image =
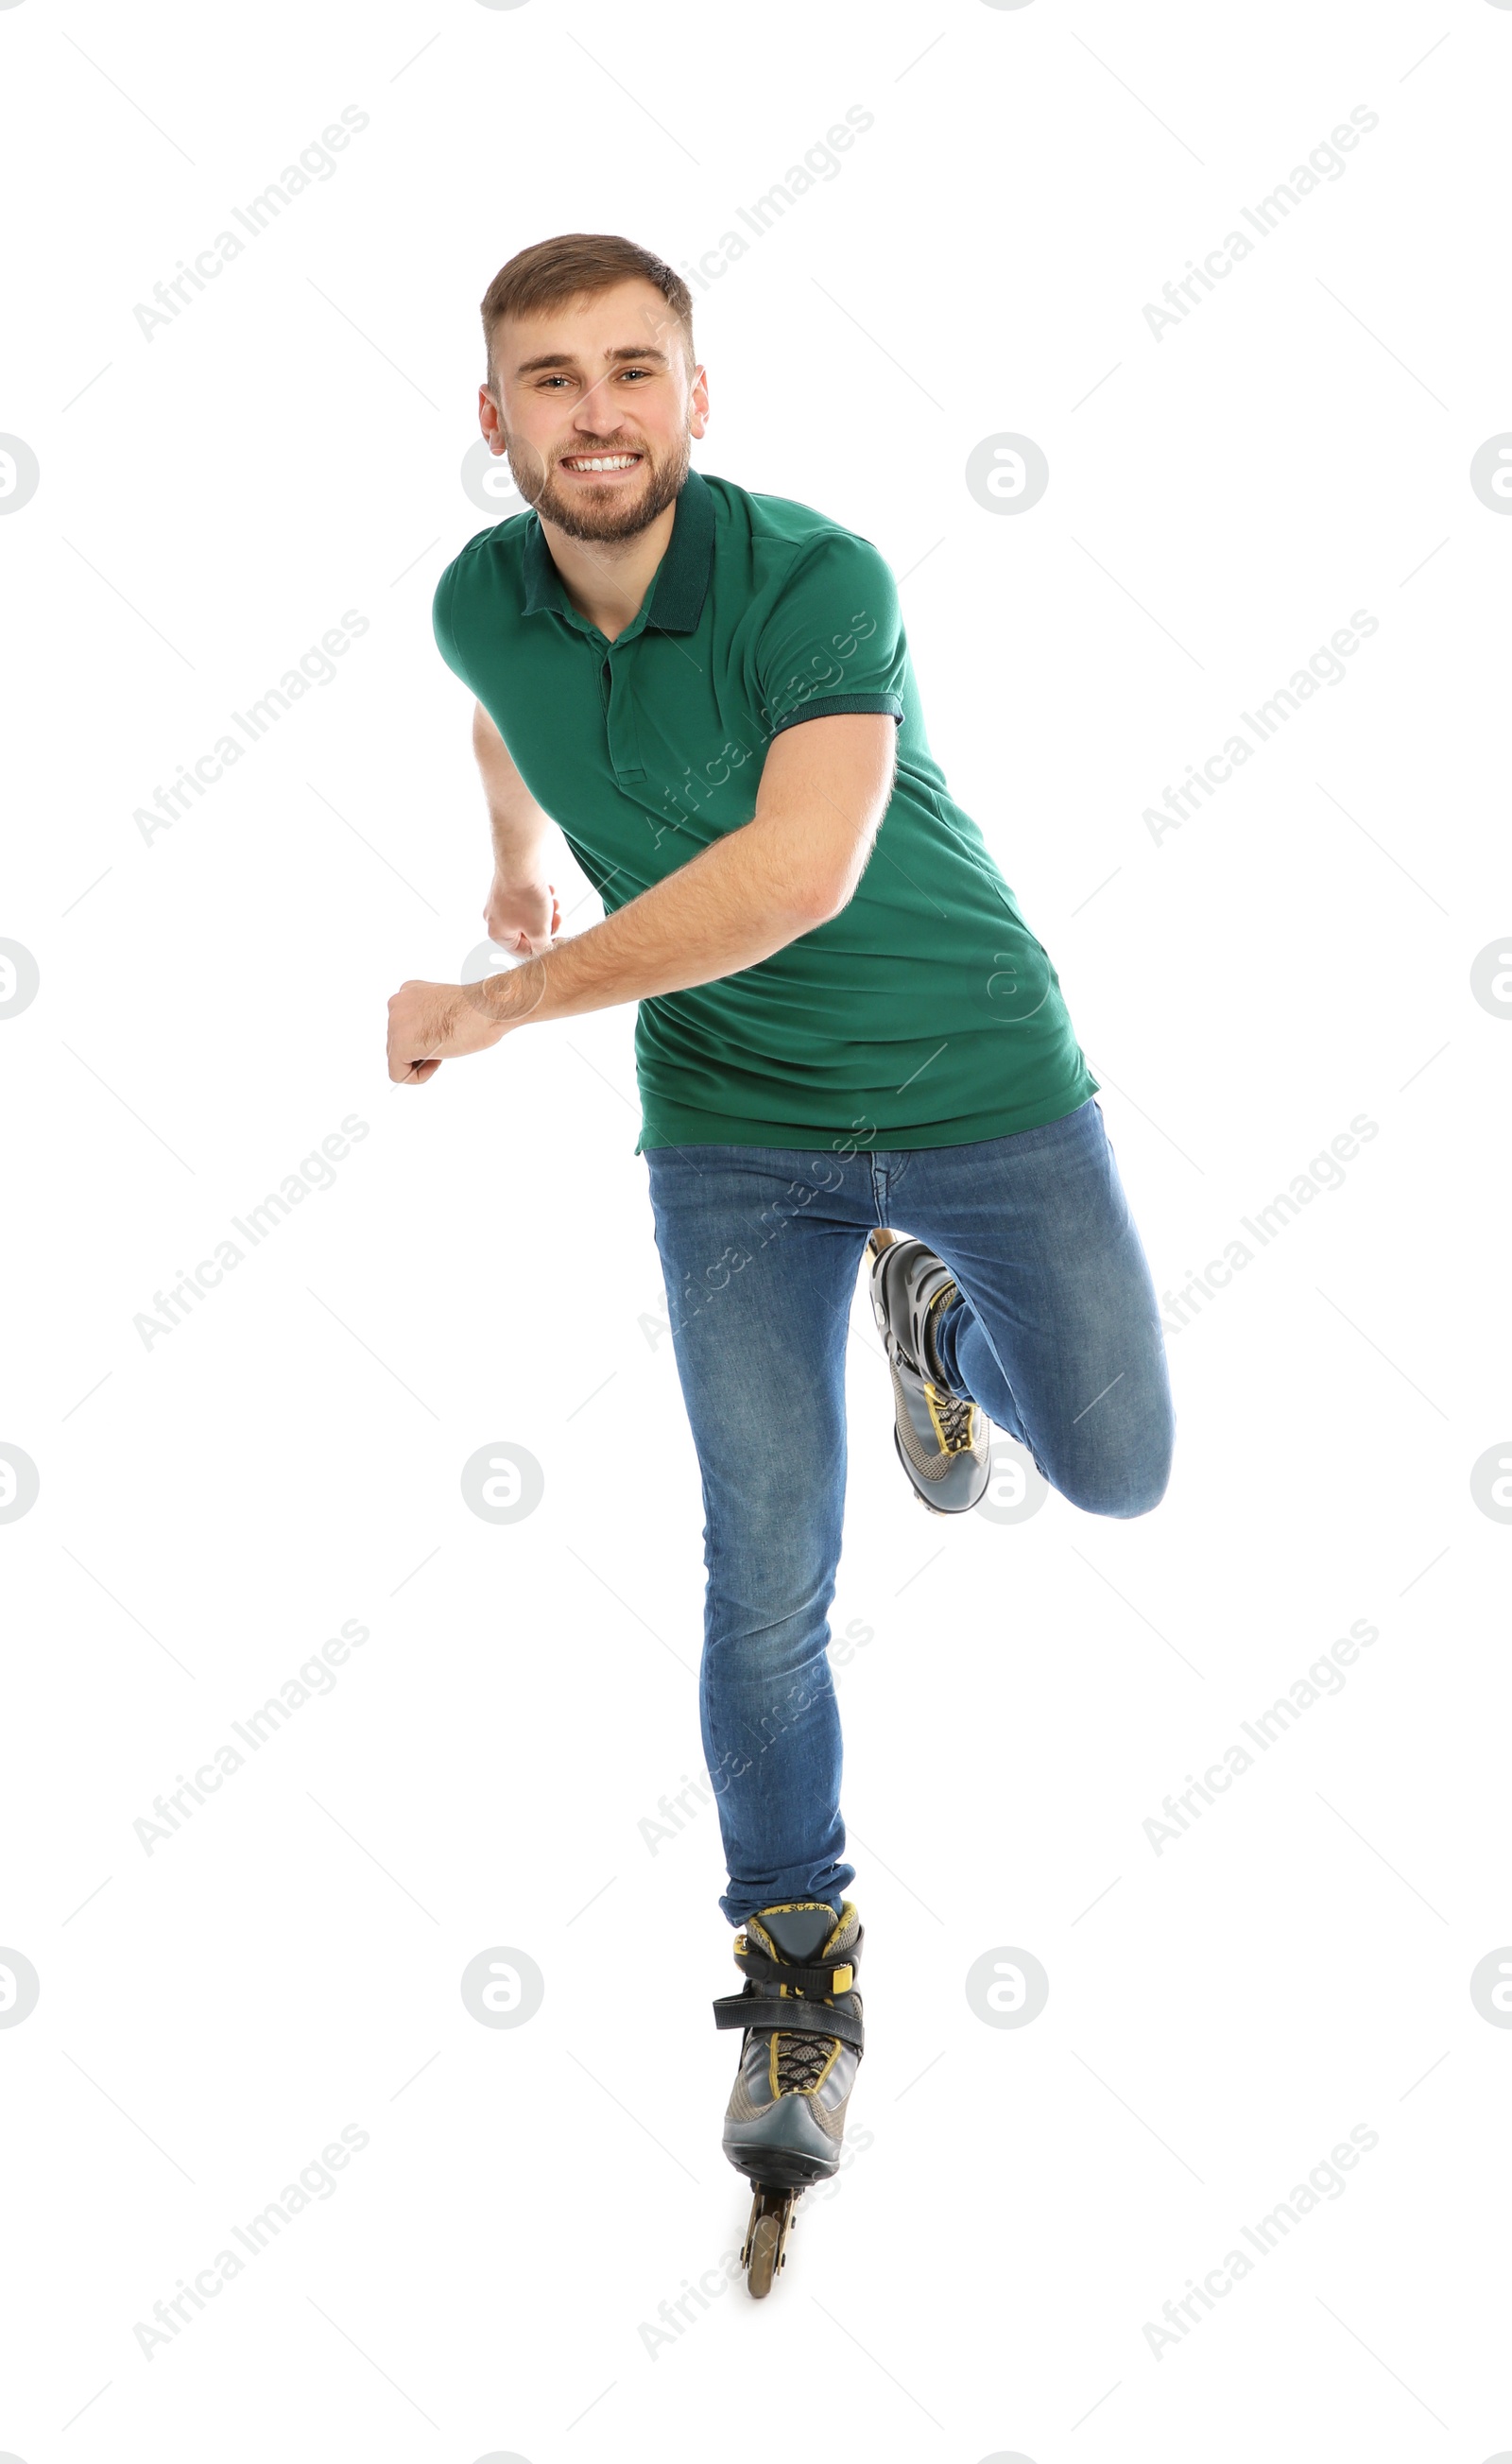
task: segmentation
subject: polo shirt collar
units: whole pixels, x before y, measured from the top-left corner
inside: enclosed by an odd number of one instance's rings
[[[671,633],[690,633],[696,630],[706,600],[712,563],[714,524],[713,495],[699,473],[690,467],[676,502],[672,534],[650,588],[649,605],[629,629],[652,628]],[[523,565],[524,593],[522,613],[557,612],[578,622],[537,519],[524,541]]]

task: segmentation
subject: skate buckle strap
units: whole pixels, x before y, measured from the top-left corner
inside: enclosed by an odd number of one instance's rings
[[[825,1995],[852,1991],[864,1938],[864,1927],[860,1927],[844,1960],[827,1964],[777,1961],[751,1945],[745,1931],[736,1933],[733,1955],[743,1972],[761,1986],[786,1985],[807,1993]]]
[[[749,1991],[718,1998],[712,2004],[717,2028],[803,2034],[838,2039],[860,2052],[865,2048],[864,2025],[861,2013],[842,2007],[792,1997],[784,1998]]]

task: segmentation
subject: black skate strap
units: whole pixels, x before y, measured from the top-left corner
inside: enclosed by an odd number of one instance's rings
[[[718,1998],[712,2004],[717,2028],[800,2033],[839,2039],[860,2052],[864,2049],[865,2035],[861,2013],[831,2004],[749,1991]]]
[[[815,1995],[849,1991],[853,1983],[864,1941],[864,1927],[859,1927],[855,1940],[846,1952],[824,1964],[777,1961],[750,1944],[749,1935],[737,1933],[734,1955],[739,1969],[760,1986],[787,1985]]]

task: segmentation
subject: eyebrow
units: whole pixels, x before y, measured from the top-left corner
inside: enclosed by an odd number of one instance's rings
[[[635,362],[655,362],[666,367],[669,363],[666,354],[655,346],[615,346],[604,355],[609,363]],[[548,369],[570,369],[579,365],[575,356],[564,351],[537,356],[516,365],[516,376]]]

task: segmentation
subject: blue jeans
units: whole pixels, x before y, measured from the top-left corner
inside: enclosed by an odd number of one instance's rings
[[[699,1705],[706,1760],[719,1813],[730,1883],[719,1906],[734,1925],[766,1904],[801,1897],[838,1901],[852,1879],[840,1810],[841,1730],[825,1646],[842,1535],[846,1462],[844,1375],[850,1314],[866,1235],[881,1223],[922,1240],[948,1265],[963,1296],[947,1310],[937,1343],[945,1377],[1027,1449],[1049,1484],[1092,1514],[1136,1517],[1159,1503],[1170,1472],[1173,1419],[1155,1294],[1095,1096],[1053,1123],[994,1140],[902,1152],[809,1151],[723,1145],[646,1150],[650,1193],[678,1369],[703,1479],[707,1587]]]

